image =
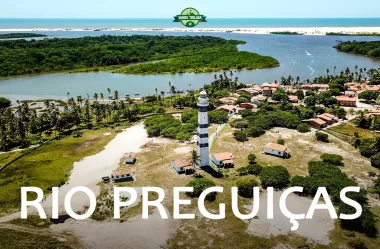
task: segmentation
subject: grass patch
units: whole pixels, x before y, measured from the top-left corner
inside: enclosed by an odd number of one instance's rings
[[[351,123],[342,123],[342,124],[328,128],[331,130],[346,135],[353,137],[355,132],[359,132],[358,133],[361,138],[373,138],[374,135],[372,131],[365,129],[357,127],[356,127]]]
[[[14,152],[11,152],[0,154],[0,168],[4,166],[6,164],[13,160],[19,156],[24,152],[22,151],[18,151]]]
[[[58,240],[52,237],[45,235],[34,234],[25,232],[7,229],[0,228],[0,248],[5,249],[69,249],[73,248],[66,243]]]
[[[4,170],[0,172],[0,213],[10,212],[14,209],[20,208],[21,190],[21,186],[35,186],[41,188],[45,193],[49,192],[50,188],[54,186],[60,186],[68,180],[74,162],[79,161],[87,156],[95,154],[103,149],[106,144],[117,134],[113,131],[110,136],[104,136],[104,133],[112,131],[107,128],[85,131],[81,138],[73,138],[71,135],[60,140],[56,140],[49,142],[40,148],[21,158],[13,163]]]
[[[15,219],[9,222],[10,223],[16,225],[24,226],[28,227],[41,228],[47,228],[52,224],[49,219],[42,219],[37,215],[28,215],[28,218],[26,219],[20,219],[22,218]]]

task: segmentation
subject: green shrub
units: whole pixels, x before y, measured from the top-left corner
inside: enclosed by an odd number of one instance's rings
[[[343,234],[348,237],[356,237],[355,233],[353,231],[343,230]]]
[[[11,101],[9,99],[2,97],[0,97],[0,108],[6,108],[10,106],[11,105]]]
[[[328,142],[328,134],[320,132],[316,132],[316,133],[315,135],[317,140],[319,141]]]
[[[368,248],[362,240],[358,239],[354,239],[350,241],[349,240],[348,244],[351,248],[356,249],[366,249]]]
[[[339,155],[334,154],[324,153],[325,154],[321,155],[321,158],[323,162],[335,165],[342,165],[343,157]]]
[[[256,159],[256,155],[252,154],[249,154],[248,156],[248,160],[250,164],[254,164]]]
[[[250,174],[255,175],[259,175],[262,169],[262,166],[258,164],[251,164],[246,167],[247,169],[247,173]]]
[[[193,187],[194,189],[194,191],[192,192],[188,192],[186,193],[189,197],[194,198],[196,198],[200,196],[202,192],[208,188],[216,186],[214,182],[206,178],[198,178],[189,182],[186,186],[187,187]],[[212,192],[206,196],[206,200],[210,201],[214,201],[216,198],[216,192]]]
[[[249,140],[247,139],[247,135],[244,131],[236,130],[233,134],[235,139],[238,141],[243,142]]]
[[[290,175],[288,171],[285,167],[281,166],[273,166],[269,167],[263,167],[260,174],[260,178],[263,188],[272,187],[279,189],[280,189],[284,188],[288,186],[290,182]]]
[[[265,132],[262,128],[255,126],[253,126],[247,129],[247,135],[251,136],[252,137],[258,137],[264,134]]]
[[[356,219],[352,220],[340,220],[340,224],[342,228],[347,229],[345,230],[356,231],[365,234],[370,237],[375,237],[377,234],[376,221],[375,217],[369,209],[369,208],[363,205],[362,206],[362,213],[360,217]],[[346,214],[353,214],[357,211],[353,207],[344,203],[339,204],[339,208],[338,217],[341,213]]]
[[[78,138],[78,137],[82,137],[83,133],[83,131],[81,130],[77,130],[72,132],[73,137]]]
[[[282,138],[278,138],[277,140],[277,144],[284,145],[285,144],[285,140]]]
[[[302,133],[305,133],[310,131],[311,130],[310,126],[304,123],[302,123],[297,126],[297,130]]]
[[[238,194],[243,197],[248,198],[252,198],[253,196],[253,188],[259,186],[259,183],[254,178],[248,177],[244,177],[246,178],[239,179],[236,183],[237,188],[238,186]]]
[[[376,153],[376,154],[371,156],[371,165],[376,168],[380,168],[380,153]]]

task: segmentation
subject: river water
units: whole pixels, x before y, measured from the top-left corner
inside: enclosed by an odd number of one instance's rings
[[[337,74],[348,67],[352,69],[357,65],[362,68],[380,68],[380,61],[373,60],[365,57],[352,55],[339,52],[332,48],[339,40],[361,40],[365,41],[372,40],[380,40],[380,37],[315,36],[309,35],[273,35],[226,33],[186,33],[185,35],[205,35],[217,36],[228,39],[246,40],[247,44],[239,46],[240,50],[253,52],[274,57],[279,60],[280,66],[276,68],[234,72],[241,82],[261,84],[265,82],[272,82],[288,75],[298,76],[303,80],[309,79],[326,74],[326,68],[333,74],[335,65]],[[170,81],[180,90],[186,90],[190,88],[201,88],[204,84],[212,82],[215,73],[192,73],[169,75],[133,75],[115,74],[108,72],[99,72],[97,73],[77,73],[73,74],[65,73],[49,74],[8,79],[0,81],[0,96],[8,97],[13,101],[25,99],[54,98],[65,99],[68,91],[71,96],[91,96],[95,93],[107,93],[107,88],[111,88],[112,92],[117,89],[121,98],[128,94],[132,97],[136,94],[142,96],[155,93],[155,87],[159,91],[169,92],[168,82]],[[158,35],[162,32],[131,32],[111,31],[105,32],[57,31],[55,32],[38,32],[60,37],[78,37],[92,35],[111,34],[115,35],[140,34]],[[164,35],[184,35],[179,32],[165,32]]]

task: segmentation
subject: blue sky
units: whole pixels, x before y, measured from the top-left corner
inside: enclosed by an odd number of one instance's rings
[[[308,17],[312,18],[321,17],[380,17],[380,0],[364,0],[360,1],[354,0],[232,0],[193,0],[189,1],[169,0],[59,0],[3,0],[0,6],[0,18],[7,18],[90,18],[170,18],[174,15],[179,14],[185,7],[193,7],[199,10],[203,14],[211,18],[219,18],[223,17],[234,18],[292,18]]]

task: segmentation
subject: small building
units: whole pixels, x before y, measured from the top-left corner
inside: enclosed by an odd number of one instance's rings
[[[274,143],[269,143],[265,146],[264,151],[264,153],[267,154],[284,158],[286,158],[290,157],[290,155],[287,146]]]
[[[222,153],[212,154],[211,157],[212,162],[218,167],[230,168],[235,166],[234,165],[233,157],[232,153],[228,152],[226,152]]]
[[[131,152],[126,154],[125,153],[125,158],[124,160],[125,164],[134,164],[136,161],[136,153]]]
[[[237,90],[237,92],[247,94],[251,96],[252,97],[257,95],[261,93],[261,87],[257,89],[256,89],[252,87],[250,88],[244,88]]]
[[[245,109],[252,109],[257,108],[257,105],[250,103],[241,103],[240,106],[240,108]]]
[[[355,91],[345,91],[344,94],[344,96],[352,98],[355,97],[356,94]]]
[[[187,158],[189,159],[181,159],[173,160],[172,167],[178,172],[176,173],[183,174],[190,174],[194,173],[193,163],[191,159]]]
[[[236,111],[237,107],[232,105],[224,105],[219,107],[216,109],[222,110],[228,112],[229,115],[234,114]]]
[[[303,85],[301,85],[301,89],[306,91],[311,90],[313,90],[313,85],[307,84]]]
[[[230,104],[235,105],[237,100],[237,98],[233,97],[223,97],[225,98],[220,98],[219,101],[220,102],[224,104]]]
[[[354,107],[356,106],[357,98],[355,97],[353,98],[345,96],[337,96],[335,97],[341,106],[349,106]]]
[[[313,127],[318,129],[325,128],[327,126],[327,122],[320,118],[314,118],[310,119],[301,121],[305,123],[306,123]]]
[[[262,91],[262,95],[265,96],[271,96],[272,94],[272,88],[268,87],[264,87]]]
[[[326,113],[322,113],[324,114],[317,115],[318,118],[323,120],[329,125],[330,125],[338,121],[338,118],[331,114]]]
[[[289,95],[288,98],[289,98],[289,102],[294,103],[298,103],[299,99],[298,101],[298,96],[293,95]]]
[[[365,88],[365,90],[369,91],[378,92],[380,91],[380,86],[376,85],[367,85]]]
[[[126,169],[123,169],[119,170],[114,170],[112,174],[111,175],[111,181],[114,182],[134,181],[134,177],[131,171],[132,170]]]
[[[258,103],[263,102],[267,100],[267,97],[262,95],[260,95],[255,97],[254,97],[250,100],[254,103]]]
[[[335,121],[337,121],[335,122],[339,121],[339,118],[332,114],[328,113],[323,113],[323,115],[330,117]]]

